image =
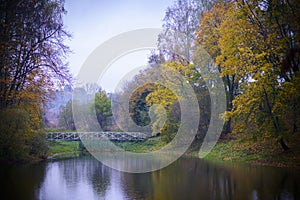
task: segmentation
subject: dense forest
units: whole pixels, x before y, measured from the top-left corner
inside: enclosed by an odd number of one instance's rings
[[[140,80],[144,80],[156,72],[158,65],[179,72],[191,86],[196,95],[200,111],[200,121],[193,145],[199,148],[212,120],[210,89],[214,87],[216,80],[203,72],[213,63],[223,82],[226,94],[226,111],[220,116],[224,122],[222,137],[230,140],[247,137],[247,142],[254,144],[264,140],[269,140],[286,152],[295,150],[290,144],[299,133],[300,123],[300,2],[291,0],[249,1],[240,0],[224,1],[176,0],[173,5],[167,8],[163,22],[162,31],[158,38],[157,50],[153,50],[149,58],[149,67],[124,85],[120,93],[108,94],[98,86],[93,86],[97,92],[88,104],[89,114],[95,113],[101,127],[106,131],[118,129],[114,120],[127,124],[128,118],[120,112],[118,116],[113,116],[111,102],[116,99],[122,102],[130,97],[129,105],[130,115],[134,122],[141,127],[148,125],[151,121],[151,115],[158,119],[151,124],[151,136],[160,136],[164,142],[171,142],[180,126],[182,110],[179,103],[182,98],[165,86],[155,83],[140,86]],[[63,25],[62,16],[66,13],[61,0],[35,1],[5,1],[1,2],[0,63],[0,157],[15,159],[26,156],[40,156],[46,154],[47,145],[44,139],[44,108],[48,106],[55,91],[65,85],[71,85],[71,78],[65,61],[70,48],[64,45],[64,40],[70,37]],[[61,106],[57,127],[70,130],[77,130],[73,120],[72,100]],[[151,107],[160,104],[166,112],[162,113],[160,107]],[[166,118],[166,123],[160,124],[160,118]],[[131,94],[131,88],[139,87]],[[207,63],[208,54],[211,62]]]

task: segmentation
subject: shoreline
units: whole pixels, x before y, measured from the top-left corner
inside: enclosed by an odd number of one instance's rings
[[[228,163],[237,163],[261,166],[267,166],[285,168],[300,169],[300,154],[294,149],[287,152],[282,152],[282,150],[273,146],[266,148],[260,148],[260,146],[256,147],[257,143],[253,143],[249,144],[239,139],[234,139],[228,140],[224,139],[220,139],[209,154],[202,158],[204,160]],[[80,141],[57,141],[49,144],[49,155],[45,158],[31,158],[13,161],[9,160],[1,160],[0,163],[16,164],[21,163],[33,163],[43,161],[49,161],[72,158],[78,157],[78,156],[90,154],[80,143]],[[143,153],[150,152],[156,149],[160,149],[163,145],[159,138],[155,138],[147,141],[139,142],[127,142],[116,144],[122,146],[126,151],[138,153]],[[198,158],[198,152],[195,148],[190,148],[182,155],[188,157]],[[263,146],[267,144],[263,143],[260,145]]]
[[[187,152],[181,156],[188,157],[197,158],[209,161],[211,161],[223,163],[236,163],[253,165],[260,166],[268,166],[272,167],[283,168],[300,169],[300,165],[294,164],[292,164],[288,162],[284,162],[266,161],[261,159],[251,160],[246,160],[251,158],[249,157],[234,157],[234,159],[231,159],[227,157],[216,157],[214,153],[214,151],[210,152],[207,156],[203,158],[199,158],[198,155],[198,151],[189,151],[191,152]],[[88,151],[84,150],[82,151],[78,151],[66,152],[56,153],[47,157],[45,160],[47,161],[65,159],[78,157],[82,155],[91,155]],[[128,150],[129,152],[140,153],[146,153],[144,150],[140,151],[134,150]],[[227,153],[225,152],[220,152],[225,155]],[[216,148],[218,148],[218,144],[217,143]],[[291,152],[290,152],[286,154],[293,153]]]

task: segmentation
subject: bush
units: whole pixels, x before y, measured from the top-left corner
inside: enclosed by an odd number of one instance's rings
[[[8,109],[0,110],[0,160],[14,160],[27,159],[33,156],[36,157],[45,157],[47,153],[48,149],[46,138],[44,133],[41,133],[41,129],[39,129],[40,126],[35,124],[31,119],[29,113],[24,110],[20,109],[15,109],[10,108]]]
[[[49,148],[46,138],[46,134],[41,132],[42,133],[35,134],[31,139],[29,143],[30,147],[30,155],[41,158],[46,158],[47,154],[48,154]]]
[[[15,160],[23,158],[28,154],[28,147],[26,144],[26,140],[29,138],[30,134],[29,119],[29,115],[26,111],[17,109],[7,109],[3,110],[0,110],[0,159],[9,160]]]

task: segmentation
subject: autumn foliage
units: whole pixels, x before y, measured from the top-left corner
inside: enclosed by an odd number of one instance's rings
[[[63,43],[64,39],[70,36],[63,28],[62,16],[65,12],[63,5],[64,1],[56,0],[39,1],[33,0],[25,1],[15,0],[11,1],[7,0],[2,0],[0,6],[0,92],[1,126],[1,137],[5,142],[8,138],[11,142],[6,141],[6,145],[16,145],[18,146],[5,147],[1,146],[1,156],[15,158],[15,156],[10,156],[9,152],[16,151],[17,156],[19,151],[25,154],[38,154],[36,150],[23,151],[23,148],[32,148],[29,146],[37,143],[31,140],[41,133],[43,121],[43,108],[48,100],[54,88],[62,85],[67,81],[71,79],[66,65],[63,61],[63,58],[69,50]],[[6,119],[10,122],[11,126],[7,127]],[[19,141],[15,144],[13,140]]]

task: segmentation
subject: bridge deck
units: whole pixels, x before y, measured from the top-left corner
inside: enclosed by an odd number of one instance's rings
[[[58,140],[73,141],[77,141],[81,139],[95,139],[100,140],[121,141],[142,141],[148,138],[146,134],[138,132],[50,132],[48,133],[47,134],[47,139],[50,140]]]

